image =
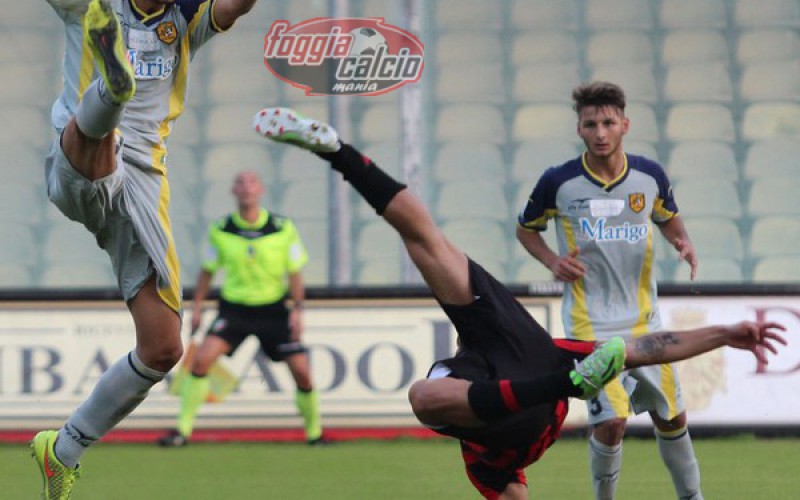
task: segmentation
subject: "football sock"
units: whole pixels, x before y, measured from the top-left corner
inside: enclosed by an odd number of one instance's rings
[[[569,376],[569,369],[550,373],[535,379],[512,381],[508,380],[490,381],[476,381],[471,384],[468,390],[468,398],[469,404],[476,416],[485,422],[490,422],[542,403],[553,402],[571,396],[576,396],[581,392],[572,382]]]
[[[382,215],[386,207],[394,196],[407,186],[398,182],[381,169],[369,158],[363,155],[350,145],[343,143],[338,151],[331,153],[318,153],[319,156],[331,162],[332,168],[342,173],[344,179],[351,184],[354,188],[376,212],[378,215]]]
[[[296,393],[295,401],[298,409],[304,420],[306,441],[312,441],[321,437],[322,433],[321,419],[320,416],[318,392],[313,389],[309,391],[303,391],[298,389]]]
[[[593,435],[589,438],[590,458],[590,468],[592,476],[595,498],[598,500],[612,500],[614,497],[618,478],[622,460],[622,444],[610,446],[597,441]]]
[[[191,436],[196,415],[201,405],[206,401],[210,385],[210,380],[208,376],[199,377],[190,373],[186,375],[181,388],[181,401],[178,422],[178,430],[181,435],[187,438]]]
[[[660,431],[656,427],[655,434],[662,460],[670,472],[678,498],[682,499],[699,500],[704,499],[700,490],[700,474],[699,465],[694,452],[692,443],[688,428],[684,427],[675,431],[667,432]]]
[[[113,131],[119,123],[125,105],[115,103],[103,95],[104,84],[101,79],[96,79],[86,90],[78,107],[75,116],[78,127],[82,133],[91,138],[100,140]]]
[[[145,366],[134,350],[121,358],[102,375],[89,396],[73,413],[59,432],[54,450],[57,457],[65,466],[75,467],[86,449],[103,436],[141,403],[147,395],[150,388],[162,379],[165,374]]]

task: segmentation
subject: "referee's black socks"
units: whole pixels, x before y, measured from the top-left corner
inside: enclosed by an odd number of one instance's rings
[[[406,188],[405,184],[400,183],[378,167],[371,159],[361,153],[349,144],[341,143],[340,149],[332,153],[318,153],[318,156],[331,162],[332,168],[340,172],[343,176],[364,199],[368,204],[374,208],[378,215],[382,215],[387,205],[396,194]]]
[[[569,397],[579,396],[581,392],[572,382],[569,376],[570,369],[550,373],[534,379],[520,380],[476,381],[471,384],[468,391],[468,403],[478,418],[487,423],[516,413],[536,405],[560,400]]]

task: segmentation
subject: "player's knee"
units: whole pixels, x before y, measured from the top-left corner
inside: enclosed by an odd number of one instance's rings
[[[158,371],[167,372],[173,368],[179,361],[183,354],[183,348],[182,344],[179,340],[178,342],[164,342],[157,346],[148,346],[144,349],[139,350],[143,351],[142,360],[148,366]]]
[[[441,398],[438,392],[429,380],[421,380],[413,383],[409,390],[408,396],[411,407],[415,415],[421,422],[426,423],[434,419],[441,407]]]
[[[602,443],[609,445],[615,445],[622,441],[625,432],[626,424],[626,419],[612,419],[596,424],[593,430],[593,434],[595,438]]]

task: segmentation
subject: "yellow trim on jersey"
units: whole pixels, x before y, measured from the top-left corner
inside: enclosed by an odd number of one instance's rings
[[[621,181],[629,169],[627,155],[623,153],[623,167],[620,173],[614,179],[607,181],[596,174],[590,168],[586,159],[588,153],[584,152],[581,156],[581,162],[584,169],[591,178],[602,184],[605,189]]]
[[[621,418],[628,418],[631,414],[629,397],[622,383],[619,378],[617,378],[607,384],[604,388],[608,401],[612,408],[616,417]]]
[[[525,222],[524,224],[517,224],[522,228],[529,231],[536,230],[542,230],[546,229],[547,225],[547,220],[555,218],[558,214],[558,209],[546,209],[543,214],[543,215],[533,220]]]
[[[153,13],[148,13],[142,10],[137,6],[135,1],[131,1],[130,4],[132,8],[141,18],[141,22],[145,23],[150,20],[161,15],[165,12],[166,6],[162,6],[159,10]]]
[[[653,311],[654,305],[650,285],[652,276],[654,259],[653,236],[652,228],[648,231],[647,244],[639,279],[637,296],[638,300],[639,316],[636,323],[631,330],[633,336],[636,337],[649,333],[649,316]]]
[[[660,365],[661,371],[661,389],[663,392],[668,405],[669,412],[667,416],[660,415],[661,418],[667,420],[672,420],[679,414],[677,402],[677,385],[673,365],[669,364],[664,365]]]
[[[652,212],[657,216],[656,221],[660,223],[665,222],[669,220],[678,215],[678,212],[673,212],[668,210],[663,207],[664,201],[662,198],[658,197],[654,201]]]
[[[161,190],[159,196],[159,206],[158,215],[160,224],[163,231],[167,238],[167,246],[164,258],[168,273],[169,286],[166,288],[159,288],[158,293],[162,300],[171,308],[180,313],[182,296],[180,285],[180,266],[171,229],[171,225],[168,213],[169,202],[170,198],[170,189],[168,180],[166,176],[162,174]]]
[[[78,102],[80,102],[86,90],[93,80],[95,69],[95,65],[93,56],[88,44],[88,41],[84,36],[82,40],[81,56],[81,60],[78,77],[78,83],[77,96]]]
[[[582,277],[572,283],[571,291],[573,298],[573,307],[570,313],[573,327],[572,336],[577,339],[586,341],[595,339],[595,335],[593,331],[592,324],[589,317],[586,299],[585,284],[584,278]],[[577,247],[575,234],[568,218],[562,218],[562,226],[567,243],[567,251],[568,253]],[[586,328],[579,328],[583,326]]]

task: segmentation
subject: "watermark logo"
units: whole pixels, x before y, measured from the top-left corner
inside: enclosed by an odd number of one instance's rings
[[[385,24],[383,18],[315,18],[293,25],[284,20],[274,21],[265,37],[264,52],[265,65],[273,75],[286,82],[305,91],[307,95],[361,95],[368,96],[384,94],[407,84],[419,81],[424,67],[424,46],[416,36],[393,25]]]

